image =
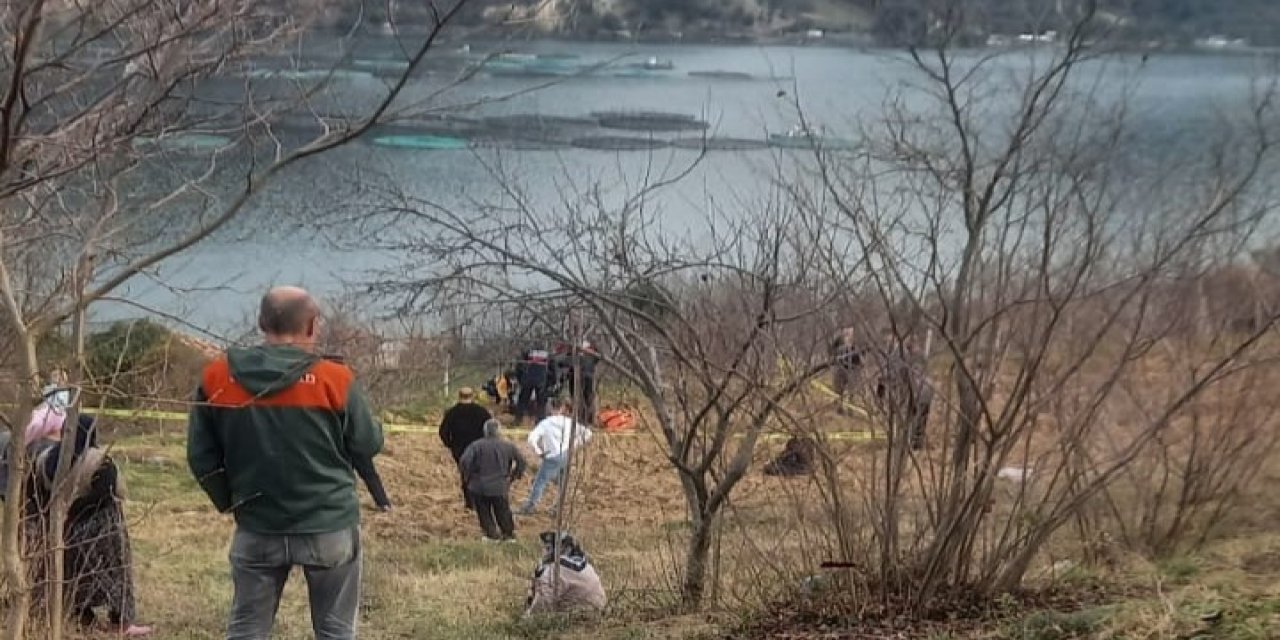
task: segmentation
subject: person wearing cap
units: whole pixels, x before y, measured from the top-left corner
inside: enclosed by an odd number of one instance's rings
[[[484,437],[484,425],[493,417],[488,410],[475,402],[475,391],[470,387],[459,388],[457,403],[445,412],[439,430],[439,436],[445,447],[449,450],[455,465],[459,463],[468,446]],[[466,486],[466,477],[460,479],[465,508],[472,509],[474,505],[471,495]]]
[[[527,464],[517,447],[503,438],[501,432],[501,423],[495,419],[490,419],[484,425],[484,437],[468,446],[458,463],[487,542],[515,541],[515,527],[509,500],[509,491],[511,483],[523,477]]]

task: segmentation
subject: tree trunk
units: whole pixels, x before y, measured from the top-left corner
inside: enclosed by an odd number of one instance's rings
[[[62,432],[58,463],[54,477],[47,534],[50,572],[48,606],[49,640],[61,640],[66,616],[64,595],[67,587],[64,581],[66,556],[66,518],[74,498],[67,480],[74,457],[80,409],[80,393],[74,393],[71,406],[67,408],[66,420]],[[68,386],[80,385],[83,378],[85,323],[85,312],[82,308],[74,317],[72,342],[74,346],[75,360],[70,377],[67,381]]]
[[[557,598],[562,589],[560,564],[558,560],[561,546],[561,535],[565,530],[566,513],[568,504],[567,495],[570,489],[570,477],[573,470],[574,456],[579,430],[579,407],[582,400],[581,368],[579,361],[579,353],[577,347],[581,341],[581,337],[575,336],[571,353],[571,361],[574,366],[571,375],[574,382],[572,399],[571,422],[568,447],[564,457],[564,467],[560,473],[555,520],[555,533],[553,558],[556,559],[552,567],[552,589]]]
[[[25,443],[26,428],[31,416],[32,385],[38,385],[38,372],[35,337],[28,333],[25,327],[11,327],[18,336],[18,342],[21,346],[20,376],[26,379],[26,383],[17,385],[13,394],[14,410],[11,415],[12,423],[8,483],[4,507],[3,530],[0,534],[0,552],[3,556],[3,575],[7,590],[4,601],[8,607],[3,638],[7,640],[25,640],[25,629],[29,613],[30,593],[20,542],[25,502],[25,489],[29,465]]]
[[[687,551],[684,574],[681,586],[681,603],[684,610],[693,611],[701,607],[705,591],[705,585],[716,514],[699,514],[694,520]]]

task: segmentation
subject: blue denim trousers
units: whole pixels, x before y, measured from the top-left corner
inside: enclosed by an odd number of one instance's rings
[[[352,640],[356,637],[357,619],[360,594],[362,557],[358,526],[331,533],[299,535],[263,535],[237,528],[229,553],[234,590],[234,596],[227,633],[228,640],[265,640],[270,636],[284,587],[293,566],[301,566],[308,588],[313,629],[316,640]]]
[[[542,497],[547,487],[551,483],[559,481],[564,462],[562,456],[549,456],[543,458],[529,495],[522,507],[522,511],[533,511]]]

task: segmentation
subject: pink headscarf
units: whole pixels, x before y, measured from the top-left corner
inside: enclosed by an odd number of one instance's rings
[[[61,433],[66,419],[66,411],[52,407],[48,402],[43,402],[33,410],[31,420],[27,426],[25,437],[25,444],[29,445],[37,440],[53,438]]]

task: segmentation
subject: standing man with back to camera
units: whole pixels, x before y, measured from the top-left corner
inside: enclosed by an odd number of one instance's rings
[[[234,594],[226,638],[233,640],[269,637],[285,582],[293,566],[301,566],[307,582],[315,637],[322,640],[344,640],[356,638],[362,559],[359,526],[359,510],[352,461],[371,458],[381,450],[384,436],[348,366],[316,355],[319,316],[317,302],[300,287],[272,288],[262,299],[258,321],[266,342],[256,347],[230,349],[205,369],[189,419],[188,460],[192,472],[219,512],[233,514],[237,526],[229,553]]]
[[[469,387],[459,388],[457,404],[445,411],[438,433],[442,443],[449,451],[455,465],[459,464],[463,454],[471,444],[483,438],[485,424],[493,417],[488,410],[475,402],[475,391]],[[460,471],[460,480],[465,508],[469,510],[474,508],[473,494],[468,489],[465,474]]]

